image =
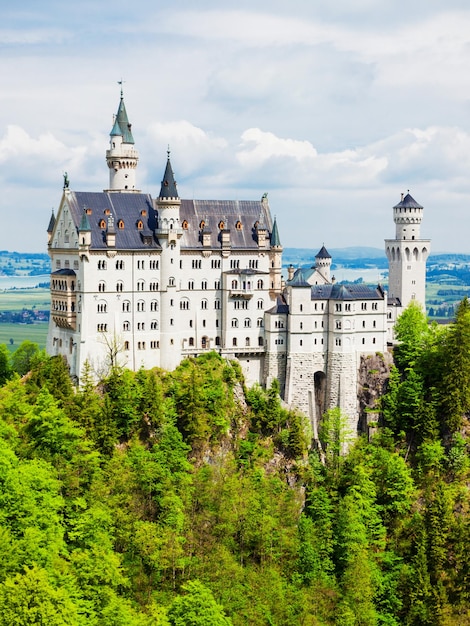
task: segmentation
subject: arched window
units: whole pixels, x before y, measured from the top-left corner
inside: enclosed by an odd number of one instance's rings
[[[182,228],[185,230],[187,230],[189,225],[187,221],[188,220],[183,220],[182,224]]]
[[[258,345],[259,347],[263,347],[264,343],[263,341],[263,337],[259,336],[258,339]]]
[[[248,347],[250,346],[250,339],[251,338],[247,337],[245,339],[245,346]]]
[[[121,270],[125,269],[124,268],[124,261],[122,260],[117,260],[116,263],[116,269]]]
[[[168,283],[169,286],[175,286],[175,279],[174,277],[170,277]]]
[[[122,292],[123,290],[123,283],[122,281],[118,281],[116,285],[116,291],[118,292]]]
[[[201,309],[203,310],[207,310],[208,306],[208,301],[205,299],[204,298],[201,302]]]
[[[101,229],[105,229],[106,227],[106,221],[103,219],[101,219],[99,223],[99,228]]]
[[[145,282],[143,280],[139,280],[137,283],[137,291],[144,291],[145,286]]]
[[[263,280],[261,279],[260,278],[257,282],[257,288],[259,289],[263,289]]]
[[[263,318],[258,318],[257,321],[257,327],[259,328],[263,327]]]
[[[158,321],[156,320],[152,320],[151,323],[151,330],[158,330]]]
[[[122,304],[122,311],[125,312],[130,312],[130,301],[125,300]]]
[[[123,331],[129,331],[130,329],[130,322],[128,321],[124,321],[123,324]]]
[[[244,323],[244,327],[247,328],[251,327],[251,320],[249,318],[245,318]]]
[[[124,229],[125,224],[123,220],[121,219],[119,219],[117,225],[119,229]]]
[[[190,308],[190,302],[188,298],[182,298],[180,302],[180,309],[183,310],[189,310]]]
[[[238,287],[238,281],[236,280],[232,280],[232,287],[230,288],[235,289],[239,288]]]
[[[264,306],[264,304],[263,299],[262,301],[261,299],[257,301],[257,308],[260,310],[262,310]]]
[[[136,225],[138,230],[142,230],[143,228],[143,224],[142,220],[138,220]]]
[[[100,281],[98,287],[98,291],[100,292],[104,292],[106,290],[106,286],[104,282],[102,281]]]
[[[192,347],[194,346],[194,339],[195,338],[191,337],[189,339],[189,346]]]
[[[159,310],[159,306],[158,301],[154,300],[150,302],[150,309],[152,312],[156,312]]]
[[[231,324],[232,328],[238,328],[238,320],[237,318],[233,318],[231,321]]]
[[[137,302],[137,311],[140,312],[144,312],[145,310],[145,302],[141,300]]]

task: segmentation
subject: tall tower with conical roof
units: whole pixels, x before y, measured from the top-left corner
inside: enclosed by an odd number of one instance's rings
[[[124,102],[123,93],[121,88],[120,102],[118,109],[110,135],[110,147],[106,152],[106,159],[109,170],[109,191],[114,192],[140,192],[136,187],[136,170],[139,158],[138,153],[134,146],[134,141]]]
[[[421,238],[420,229],[423,216],[423,206],[417,203],[408,192],[393,209],[394,221],[396,225],[396,232],[395,239],[385,240],[385,248],[389,264],[389,298],[398,298],[402,307],[406,307],[413,300],[421,304],[425,312],[426,261],[430,251],[430,240]]]
[[[177,300],[181,285],[180,254],[180,242],[183,232],[180,223],[180,210],[181,204],[170,160],[170,154],[168,149],[166,166],[159,195],[155,202],[155,206],[157,213],[157,228],[155,233],[161,246],[161,324],[160,331],[161,365],[164,369],[173,370],[179,363],[181,359],[181,336],[182,330],[180,322],[181,311]]]
[[[270,237],[270,251],[269,255],[270,261],[270,289],[272,296],[281,293],[282,285],[282,278],[281,274],[282,270],[282,254],[283,248],[281,244],[276,217],[274,220]]]
[[[324,244],[315,257],[315,268],[318,270],[328,283],[331,282],[331,271],[332,257],[324,246]]]

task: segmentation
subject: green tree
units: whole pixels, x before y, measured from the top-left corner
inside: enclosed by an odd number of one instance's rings
[[[182,588],[186,595],[179,596],[174,599],[168,610],[168,618],[171,626],[231,626],[232,622],[225,614],[224,610],[216,601],[213,596],[211,591],[199,581],[196,580],[186,583]]]
[[[86,620],[80,616],[77,605],[73,601],[68,593],[62,588],[56,589],[51,582],[46,571],[33,565],[32,569],[27,567],[24,572],[8,578],[0,585],[0,626],[76,626],[80,624],[86,625]]]
[[[0,386],[4,385],[7,380],[11,377],[12,373],[10,362],[10,355],[8,350],[5,344],[0,344]]]
[[[23,376],[30,371],[32,366],[40,356],[41,353],[38,345],[28,340],[24,340],[12,355],[12,369],[21,376]]]

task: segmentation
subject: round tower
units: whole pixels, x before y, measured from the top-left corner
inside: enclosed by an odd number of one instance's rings
[[[281,244],[276,218],[274,218],[272,229],[270,236],[270,251],[269,255],[270,263],[270,290],[273,295],[281,293],[282,287],[282,256],[283,248]]]
[[[396,230],[395,239],[385,240],[385,248],[389,264],[389,298],[398,300],[402,307],[406,307],[410,301],[415,300],[425,309],[426,262],[430,251],[430,240],[421,239],[420,228],[423,216],[423,206],[416,202],[408,192],[405,197],[402,193],[401,201],[393,207],[393,213]]]
[[[331,281],[331,270],[332,258],[326,249],[324,244],[315,257],[315,267],[322,275],[329,284]]]
[[[139,158],[138,153],[134,146],[134,141],[124,102],[122,88],[121,95],[118,109],[110,135],[110,147],[106,152],[106,159],[109,170],[109,187],[108,191],[115,192],[139,192],[136,188],[136,170]]]

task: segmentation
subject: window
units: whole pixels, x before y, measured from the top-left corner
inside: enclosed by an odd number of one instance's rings
[[[187,221],[188,220],[183,220],[182,224],[182,228],[185,230],[187,230],[189,225]]]
[[[158,301],[154,300],[150,302],[150,310],[153,312],[157,312],[159,309],[159,305]]]
[[[300,330],[303,330],[303,322],[300,322]]]
[[[249,260],[249,268],[252,269],[258,269],[258,260]]]
[[[98,263],[98,270],[105,270],[107,266],[106,261],[104,260],[99,260]]]
[[[350,312],[351,310],[351,304],[347,303],[346,305],[345,303],[345,311]]]
[[[151,260],[150,263],[150,269],[153,270],[158,270],[159,268],[159,261],[158,259],[156,260]]]
[[[101,219],[99,223],[99,228],[101,229],[105,229],[106,227],[106,223],[104,219]]]
[[[145,330],[145,323],[143,322],[138,322],[137,325],[137,329],[138,331],[142,331]]]
[[[367,310],[367,303],[363,302],[362,304],[361,302],[361,310],[363,310],[363,311]]]
[[[251,338],[247,337],[245,339],[245,346],[248,347],[250,346],[250,339]]]
[[[116,291],[118,292],[122,292],[123,290],[123,283],[122,281],[118,281],[116,285]]]
[[[372,310],[378,310],[378,303],[372,303]],[[412,281],[413,283],[416,281]]]
[[[208,284],[206,280],[203,280],[201,284],[201,289],[203,290],[207,290],[207,286]]]
[[[237,339],[235,336],[232,340],[232,345],[233,347],[237,347]]]
[[[153,349],[158,349],[159,347],[159,341],[151,341],[150,344],[150,348]]]
[[[234,318],[231,320],[231,324],[232,328],[238,328],[238,319]]]
[[[242,230],[242,223],[239,221],[237,221],[235,226],[237,230]]]
[[[145,310],[145,302],[143,301],[138,301],[137,304],[137,311],[140,312],[144,312]]]
[[[97,325],[97,331],[100,332],[107,332],[107,324],[102,323]]]
[[[216,290],[220,290],[221,286],[221,282],[218,280],[216,281],[215,281],[214,285],[214,289]]]
[[[124,301],[123,300],[122,307],[122,311],[125,312],[130,312],[130,301],[126,301],[128,300]]]
[[[189,339],[189,346],[192,347],[194,346],[194,339],[195,338],[191,337]]]
[[[194,280],[190,280],[188,283],[188,290],[194,290]]]
[[[341,346],[341,340],[340,338],[336,338],[335,341],[335,345],[337,346]]]
[[[124,268],[124,261],[122,260],[117,260],[116,263],[116,269],[119,270],[123,270]]]
[[[257,301],[257,309],[260,310],[264,308],[264,304],[263,299],[262,301],[261,299]]]
[[[194,260],[193,258],[192,263],[192,269],[201,269],[202,265],[202,261],[200,260]]]
[[[107,303],[105,302],[99,302],[97,306],[97,312],[100,313],[106,313],[107,311]]]
[[[211,268],[214,269],[220,269],[221,267],[221,263],[220,259],[212,259],[211,262]]]
[[[221,307],[221,303],[220,299],[216,299],[214,302],[214,309],[219,310]]]
[[[137,283],[137,291],[144,291],[145,286],[145,282],[143,280],[139,280]]]
[[[206,310],[207,310],[208,306],[208,301],[205,299],[204,298],[201,302],[201,309]]]
[[[257,288],[259,289],[263,289],[263,280],[261,279],[260,278],[257,282]]]
[[[239,265],[240,261],[235,259],[231,259],[230,264],[230,268],[233,269],[239,269]]]
[[[257,321],[257,326],[258,328],[262,328],[263,326],[263,320],[262,318],[258,318]]]
[[[153,282],[151,282],[149,286],[150,291],[158,291],[159,289],[159,283],[155,281]]]
[[[238,289],[238,281],[234,279],[233,281],[232,279],[231,288],[234,290]]]
[[[124,229],[124,227],[125,225],[123,220],[121,219],[119,219],[117,225],[119,229]]]
[[[335,311],[337,312],[341,312],[342,308],[340,303],[336,303],[335,306]]]
[[[174,277],[170,277],[168,283],[169,286],[175,286],[175,279]]]
[[[130,330],[130,322],[128,321],[124,321],[123,324],[123,331],[125,331],[125,332]]]
[[[124,350],[127,351],[129,350],[129,341],[125,341],[124,344]]]
[[[375,327],[376,329],[376,321],[374,320],[372,325],[374,329]]]
[[[251,320],[248,318],[247,317],[244,321],[244,327],[247,328],[251,327]]]
[[[98,291],[100,292],[104,292],[106,289],[105,283],[102,280],[98,285]]]
[[[336,320],[335,324],[335,328],[338,330],[342,329],[341,328],[341,322],[340,320]]]
[[[185,298],[182,298],[180,302],[180,309],[183,310],[189,310],[190,308],[190,303],[189,299]]]
[[[156,320],[152,320],[151,323],[151,330],[157,330],[158,328],[158,321]]]
[[[145,350],[146,348],[146,342],[144,341],[140,342],[140,340],[137,345],[138,350]]]
[[[215,339],[215,344],[216,346],[220,346],[221,344],[220,340],[220,336],[216,336]]]
[[[138,220],[136,225],[138,230],[142,230],[143,228],[143,224],[142,220]]]

